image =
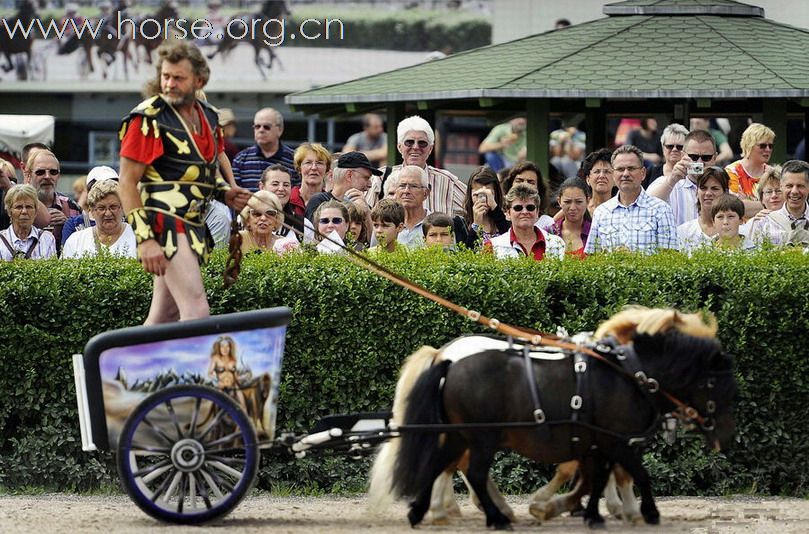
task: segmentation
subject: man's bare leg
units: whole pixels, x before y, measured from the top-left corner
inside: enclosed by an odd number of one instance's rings
[[[149,314],[144,324],[148,325],[179,320],[183,321],[209,317],[209,308],[197,257],[192,251],[185,234],[177,234],[177,242],[178,251],[169,263],[165,275],[155,278],[153,299]]]

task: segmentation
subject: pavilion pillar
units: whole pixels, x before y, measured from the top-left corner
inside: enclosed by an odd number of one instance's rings
[[[772,129],[775,134],[775,140],[770,163],[782,164],[786,160],[787,154],[786,137],[787,139],[787,103],[785,99],[764,99],[762,103],[762,123]]]
[[[387,162],[389,166],[395,165],[398,160],[397,137],[397,127],[400,121],[405,118],[405,102],[395,102],[387,105],[386,110],[387,152]]]
[[[586,151],[588,154],[599,149],[608,147],[608,138],[606,115],[602,100],[595,98],[591,99],[587,98],[585,103],[586,142]]]
[[[549,174],[549,99],[527,99],[527,124],[526,137],[527,159],[535,163],[547,181]]]

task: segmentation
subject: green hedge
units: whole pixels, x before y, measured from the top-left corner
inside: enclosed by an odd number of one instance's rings
[[[553,331],[560,324],[572,332],[592,328],[626,303],[711,310],[719,317],[720,335],[727,349],[737,355],[739,384],[737,446],[723,455],[706,455],[698,438],[684,436],[672,448],[656,442],[645,457],[660,494],[719,494],[737,490],[803,496],[809,488],[809,444],[806,405],[809,400],[809,359],[805,355],[809,258],[797,251],[767,251],[752,255],[702,254],[689,259],[675,252],[649,257],[618,255],[560,262],[499,261],[469,253],[447,256],[430,251],[389,259],[391,267],[447,298],[509,323]],[[0,263],[0,361],[0,486],[13,490],[32,486],[66,490],[86,490],[116,482],[110,455],[81,452],[70,358],[93,334],[142,322],[150,300],[150,281],[135,261],[104,259],[98,260]],[[246,257],[239,283],[226,291],[221,285],[222,255],[216,256],[204,273],[213,314],[284,305],[294,309],[283,369],[278,429],[305,432],[316,418],[331,413],[381,409],[390,406],[397,369],[405,356],[422,344],[439,345],[464,332],[479,330],[475,325],[340,258],[306,255]],[[367,463],[338,458],[295,459],[281,452],[265,455],[259,485],[265,488],[278,484],[315,491],[358,490],[364,486]],[[508,455],[497,465],[497,477],[505,491],[527,492],[545,480],[549,471]]]

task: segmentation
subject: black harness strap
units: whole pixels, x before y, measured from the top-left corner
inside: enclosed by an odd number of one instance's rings
[[[534,369],[530,354],[530,349],[528,345],[523,345],[523,355],[529,388],[531,394],[534,407],[533,413],[534,421],[538,424],[544,423],[546,419],[545,414],[541,407]]]
[[[587,389],[588,375],[586,371],[588,365],[587,358],[581,351],[574,353],[574,372],[576,380],[576,392],[571,398],[570,406],[572,411],[571,414],[572,431],[571,442],[571,449],[574,454],[583,454],[581,436],[579,431],[581,427],[580,423],[590,423],[586,419],[589,412],[585,407],[584,399]]]

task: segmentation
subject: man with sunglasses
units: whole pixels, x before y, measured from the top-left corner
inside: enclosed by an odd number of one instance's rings
[[[45,150],[39,150],[30,158],[27,178],[32,186],[36,189],[39,200],[47,207],[50,215],[50,224],[44,228],[51,230],[56,240],[57,251],[61,252],[62,241],[61,236],[62,230],[66,220],[81,213],[81,208],[72,200],[57,191],[57,186],[61,173],[59,160],[52,152]]]
[[[669,203],[677,226],[698,218],[697,203],[697,180],[702,172],[693,172],[697,169],[692,164],[701,163],[703,168],[713,166],[716,161],[716,145],[713,136],[707,130],[694,130],[685,137],[684,146],[684,156],[674,165],[670,174],[656,179],[649,187],[648,193]]]
[[[430,212],[443,212],[451,215],[458,212],[463,214],[466,190],[466,184],[448,171],[428,165],[427,161],[434,148],[435,136],[434,131],[427,121],[415,115],[404,119],[397,125],[397,147],[403,159],[403,163],[393,166],[392,171],[399,172],[404,165],[415,165],[427,170],[430,189],[425,208]],[[374,179],[366,197],[366,202],[372,207],[380,196],[383,186],[382,180]],[[385,176],[392,174],[386,172]]]
[[[213,242],[204,223],[210,200],[215,198],[240,211],[251,196],[248,191],[235,185],[222,141],[223,134],[216,109],[197,97],[211,76],[207,61],[195,45],[182,41],[167,42],[158,47],[157,78],[147,83],[147,91],[153,95],[135,108],[124,118],[120,133],[120,199],[136,237],[138,257],[146,271],[154,275],[152,302],[145,325],[207,317],[210,313],[199,265],[205,262]]]
[[[272,108],[263,108],[255,114],[253,122],[254,139],[256,144],[243,150],[236,155],[232,164],[233,173],[236,184],[253,192],[258,191],[264,169],[278,163],[288,170],[293,186],[300,185],[300,178],[295,168],[294,161],[294,151],[280,140],[284,130],[284,119],[280,112]]]
[[[683,125],[676,123],[672,123],[666,127],[661,135],[660,140],[663,152],[663,162],[653,167],[647,172],[647,176],[642,186],[646,189],[656,179],[661,176],[669,176],[675,164],[683,157],[684,141],[689,132]]]

